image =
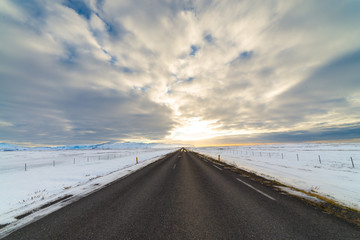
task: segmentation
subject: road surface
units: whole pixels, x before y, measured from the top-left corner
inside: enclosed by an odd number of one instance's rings
[[[199,158],[197,153],[178,151],[150,165],[141,170],[115,182],[109,186],[59,210],[9,235],[4,239],[162,239],[318,239],[360,239],[360,229],[323,212],[293,197],[281,194],[274,190],[231,171],[225,167]]]

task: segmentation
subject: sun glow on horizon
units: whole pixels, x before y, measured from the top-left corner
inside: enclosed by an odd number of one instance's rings
[[[244,134],[250,134],[255,132],[243,130],[222,130],[220,125],[218,124],[216,120],[203,120],[198,117],[194,117],[196,118],[192,118],[185,120],[183,120],[184,124],[179,127],[175,128],[167,138],[176,141],[185,141],[183,142],[192,141],[198,141],[217,137],[222,136],[226,136]]]

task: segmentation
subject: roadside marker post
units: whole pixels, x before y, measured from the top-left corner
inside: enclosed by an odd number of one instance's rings
[[[218,155],[218,162],[220,162],[220,155]]]
[[[136,164],[138,164],[138,157],[136,157]]]

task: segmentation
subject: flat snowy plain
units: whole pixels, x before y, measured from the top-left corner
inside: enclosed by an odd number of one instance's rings
[[[146,148],[148,149],[100,150],[55,150],[33,151],[8,151],[0,152],[0,225],[16,222],[16,217],[29,212],[42,206],[67,196],[78,197],[84,196],[94,191],[115,180],[141,168],[157,160],[162,156],[177,149],[171,148]],[[139,164],[135,163],[138,156]],[[33,217],[37,217],[35,213]]]
[[[304,191],[308,193],[322,196],[332,200],[342,205],[356,210],[360,210],[360,144],[330,143],[308,144],[291,144],[261,145],[226,147],[194,148],[190,149],[217,159],[220,154],[221,161],[264,177],[268,179],[275,180],[288,186]],[[283,187],[282,190],[305,197],[301,192],[297,192],[290,188]]]

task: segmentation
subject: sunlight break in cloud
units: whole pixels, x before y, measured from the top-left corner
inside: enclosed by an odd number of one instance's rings
[[[92,143],[130,139],[145,141],[190,141],[224,144],[247,142],[300,141],[348,139],[355,138],[350,132],[358,128],[360,120],[360,81],[359,77],[360,61],[360,32],[358,28],[360,5],[359,1],[284,1],[144,1],[68,0],[48,1],[42,0],[18,1],[2,0],[0,4],[0,131],[1,141],[18,143],[47,144],[67,144]]]

